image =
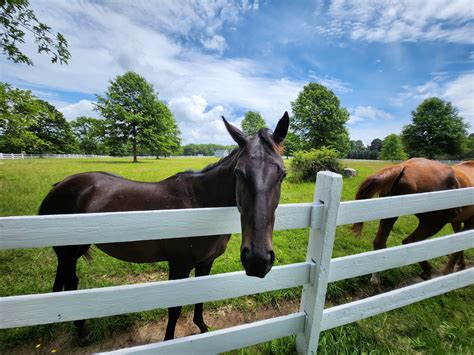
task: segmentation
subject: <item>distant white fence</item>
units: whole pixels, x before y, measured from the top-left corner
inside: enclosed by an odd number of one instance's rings
[[[111,158],[111,156],[105,155],[83,154],[27,154],[23,153],[19,154],[11,153],[0,153],[0,159],[16,160],[21,159],[26,159],[49,158]]]
[[[248,277],[243,271],[186,279],[53,293],[0,297],[0,329],[100,317],[219,300],[303,285],[303,293],[299,312],[266,320],[168,341],[117,350],[121,353],[165,354],[170,353],[216,353],[244,347],[297,333],[297,348],[300,353],[312,354],[316,352],[320,332],[391,310],[474,283],[474,268],[465,270],[353,302],[324,309],[327,284],[332,282],[414,263],[474,247],[474,231],[472,230],[407,245],[331,259],[336,226],[403,215],[440,210],[474,204],[474,188],[355,201],[340,202],[342,179],[340,175],[324,172],[318,174],[313,204],[281,205],[277,208],[275,230],[311,227],[306,262],[275,267],[264,279]],[[236,233],[240,233],[240,220],[237,208],[206,208],[196,209],[106,213],[46,216],[6,217],[0,218],[0,249],[115,242]]]

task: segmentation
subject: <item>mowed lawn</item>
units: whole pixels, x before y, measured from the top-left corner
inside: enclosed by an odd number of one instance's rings
[[[424,353],[433,354],[456,353],[474,353],[474,286],[466,288],[342,327],[323,332],[319,344],[319,353],[337,353]],[[40,159],[34,160],[0,161],[0,216],[35,215],[41,202],[54,183],[72,174],[87,171],[107,171],[132,179],[146,181],[157,181],[186,169],[199,169],[217,160],[214,158],[175,158],[158,160],[148,159],[135,164],[126,159]],[[0,250],[0,296],[51,292],[56,266],[56,256],[51,248],[35,249]],[[150,264],[137,264],[121,262],[94,248],[93,261],[89,263],[82,259],[77,263],[80,289],[149,281],[166,278],[167,266],[165,262]],[[67,332],[74,332],[74,326],[70,323],[0,330],[0,353],[9,353],[22,343],[47,341]],[[290,301],[299,300],[300,288],[294,288],[205,304],[206,309],[215,309],[229,305],[245,312],[258,313],[262,307],[278,307]],[[90,325],[94,335],[93,341],[101,341],[117,331],[131,328],[166,316],[166,309],[91,320]],[[274,232],[274,247],[277,265],[305,261],[308,230],[290,230]],[[362,238],[354,238],[348,226],[338,227],[333,257],[337,257],[371,250],[377,225],[376,221],[366,223]],[[370,275],[329,284],[328,303],[333,304],[343,303],[371,293],[368,282]],[[358,177],[343,180],[343,200],[352,200],[362,179],[387,164],[378,162],[351,162],[346,165],[358,169]],[[225,254],[215,261],[212,274],[242,270],[239,258],[240,235],[233,235]],[[311,202],[315,183],[293,183],[287,179],[283,184],[281,203]],[[382,279],[386,290],[397,287],[407,282],[415,282],[420,271],[418,264],[383,272]],[[283,354],[295,352],[295,338],[289,337],[232,353],[268,353]],[[390,246],[398,245],[416,227],[416,219],[413,215],[399,218],[388,241]],[[433,264],[438,268],[448,259],[444,257],[433,260]],[[470,262],[474,261],[474,251],[469,249],[466,256]],[[438,235],[452,233],[451,227],[447,225]],[[192,307],[185,307],[183,312],[192,312]]]

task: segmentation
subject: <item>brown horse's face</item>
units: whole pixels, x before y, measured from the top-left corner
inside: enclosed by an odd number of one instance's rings
[[[273,134],[267,129],[260,130],[258,134],[247,138],[242,132],[225,121],[227,129],[239,146],[240,152],[235,168],[236,182],[236,198],[237,206],[241,215],[242,238],[241,249],[241,260],[247,275],[263,278],[270,270],[273,265],[275,257],[272,245],[272,236],[275,219],[275,211],[279,203],[281,183],[286,174],[280,153],[281,149],[281,144],[287,133],[289,121],[287,112],[280,120]]]

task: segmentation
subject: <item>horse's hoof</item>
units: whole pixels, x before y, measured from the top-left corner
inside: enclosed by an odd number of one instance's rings
[[[370,280],[370,284],[375,287],[378,288],[382,287],[381,286],[381,282],[380,275],[378,274],[372,274],[372,276]]]
[[[79,329],[79,341],[78,339],[79,346],[83,347],[89,345],[92,341],[92,333],[90,329],[86,326],[82,327],[84,328]]]

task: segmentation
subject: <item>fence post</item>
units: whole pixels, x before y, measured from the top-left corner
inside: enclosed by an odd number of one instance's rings
[[[309,284],[304,286],[303,289],[300,310],[306,313],[305,332],[297,335],[296,345],[298,353],[307,354],[315,354],[317,350],[319,338],[322,316],[325,304],[325,299],[327,287],[329,269],[332,253],[336,229],[337,216],[340,200],[342,188],[342,179],[341,175],[330,172],[319,172],[317,175],[314,197],[314,204],[319,203],[323,203],[324,208],[321,221],[317,221],[317,216],[312,213],[311,220],[311,229],[308,244],[307,261],[314,263],[311,273]]]

